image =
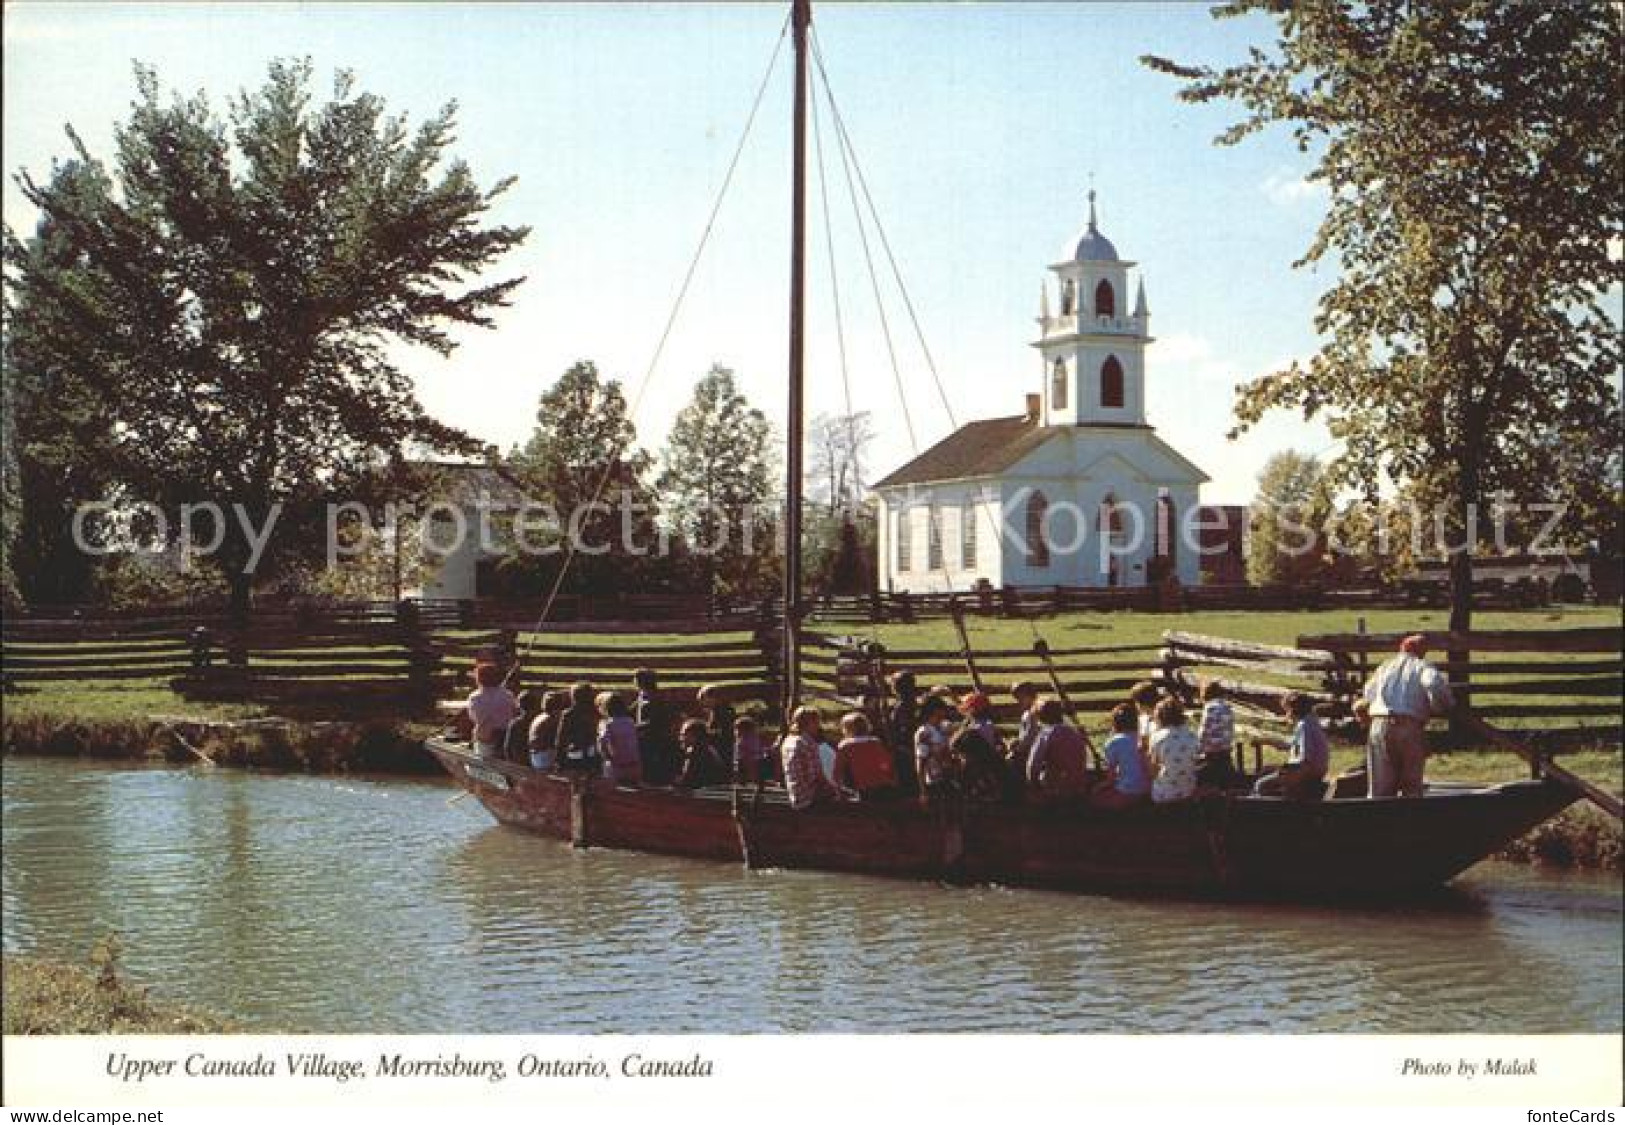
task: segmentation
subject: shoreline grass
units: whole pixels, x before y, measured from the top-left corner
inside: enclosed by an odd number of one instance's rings
[[[3,958],[3,1033],[9,1035],[163,1034],[220,1034],[239,1030],[230,1020],[152,996],[149,989],[130,980],[120,964],[121,945],[116,935],[108,935],[92,950],[87,967],[32,955],[6,953]]]

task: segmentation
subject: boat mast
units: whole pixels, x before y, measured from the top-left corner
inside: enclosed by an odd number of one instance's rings
[[[800,641],[802,566],[803,418],[805,191],[808,38],[811,16],[810,0],[792,0],[792,31],[795,59],[793,111],[793,160],[786,478],[783,687],[785,722],[800,701]]]

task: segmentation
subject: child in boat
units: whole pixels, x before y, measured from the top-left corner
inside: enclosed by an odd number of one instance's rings
[[[853,711],[841,719],[843,738],[836,749],[834,779],[843,789],[866,801],[891,799],[899,795],[891,752],[880,739],[874,736],[868,718],[861,712]]]
[[[821,716],[815,708],[802,706],[792,714],[790,730],[779,745],[785,785],[790,805],[799,812],[820,803],[840,799],[840,791],[824,772],[820,751],[822,737]]]
[[[1329,766],[1330,747],[1326,734],[1314,710],[1313,700],[1303,693],[1290,692],[1282,699],[1282,710],[1295,724],[1290,744],[1290,759],[1278,770],[1260,777],[1254,787],[1255,796],[1278,796],[1298,800],[1313,800],[1321,797],[1326,789],[1325,779]]]
[[[681,729],[679,743],[682,754],[682,765],[674,783],[677,788],[695,789],[726,783],[728,770],[711,742],[709,729],[705,721],[698,719],[686,720]]]
[[[1149,798],[1152,784],[1145,757],[1141,752],[1138,737],[1139,716],[1134,704],[1124,703],[1114,708],[1111,714],[1112,736],[1106,743],[1103,751],[1109,783],[1098,787],[1090,793],[1090,804],[1102,809],[1120,809],[1144,802]]]
[[[1058,698],[1046,698],[1039,704],[1038,715],[1041,731],[1028,763],[1028,781],[1044,800],[1066,800],[1079,796],[1085,791],[1087,763],[1085,740],[1081,732],[1066,721],[1065,708]]]
[[[1198,785],[1224,789],[1234,783],[1237,776],[1233,758],[1235,735],[1234,713],[1227,699],[1227,692],[1217,680],[1209,679],[1202,686],[1201,697],[1204,705],[1198,735],[1200,755],[1198,767]]]
[[[696,699],[704,714],[711,746],[725,763],[733,760],[736,714],[734,708],[727,702],[722,687],[709,683],[699,689]]]
[[[1143,681],[1134,685],[1130,692],[1129,701],[1136,707],[1138,715],[1138,733],[1143,751],[1149,756],[1151,741],[1156,729],[1154,718],[1155,709],[1163,697],[1155,684],[1149,681]]]
[[[642,783],[643,773],[637,728],[625,699],[616,693],[605,692],[598,698],[598,707],[604,716],[600,726],[598,742],[599,752],[603,760],[603,775],[619,785],[638,785]]]
[[[1162,700],[1156,705],[1154,716],[1154,731],[1151,741],[1151,759],[1157,770],[1152,786],[1152,800],[1158,803],[1167,803],[1191,798],[1195,795],[1199,745],[1196,735],[1189,726],[1184,710],[1177,700],[1170,697]]]
[[[575,684],[570,691],[570,705],[561,715],[557,733],[555,765],[558,769],[591,774],[599,772],[602,763],[597,749],[600,722],[602,718],[597,708],[594,685],[584,681]]]
[[[765,783],[771,780],[771,764],[762,741],[757,721],[748,715],[736,719],[733,724],[733,761],[734,779],[738,784]]]
[[[467,699],[467,711],[473,728],[472,739],[477,756],[498,757],[509,726],[519,714],[519,706],[514,694],[503,684],[504,676],[502,670],[493,663],[479,663],[473,671],[477,686]]]
[[[917,774],[913,750],[914,736],[919,724],[919,695],[914,672],[903,670],[893,674],[890,679],[890,685],[896,700],[887,711],[885,723],[885,739],[892,748],[894,757],[894,770],[900,786],[907,792],[915,791],[918,786]]]
[[[954,788],[954,775],[951,751],[946,726],[950,717],[950,710],[945,699],[939,695],[933,694],[926,697],[921,706],[920,724],[913,736],[914,757],[922,797],[929,800],[947,795]]]
[[[509,725],[503,741],[503,758],[522,764],[528,762],[528,744],[530,728],[541,712],[543,693],[536,689],[526,689],[517,695],[519,713]]]
[[[1006,748],[1005,776],[1007,802],[1018,803],[1025,797],[1027,764],[1032,750],[1041,731],[1036,712],[1042,689],[1037,683],[1023,680],[1012,685],[1010,692],[1020,711],[1016,737]]]
[[[563,715],[569,704],[569,695],[562,691],[549,691],[544,694],[541,712],[532,723],[529,734],[529,758],[532,768],[539,771],[551,770],[555,763],[559,728]]]

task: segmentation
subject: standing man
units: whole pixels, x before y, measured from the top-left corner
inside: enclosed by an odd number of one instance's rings
[[[1431,717],[1448,713],[1456,704],[1446,675],[1425,660],[1426,638],[1418,633],[1402,639],[1399,653],[1381,666],[1370,676],[1357,709],[1370,725],[1368,740],[1368,795],[1372,797],[1422,797],[1427,750],[1424,728]]]

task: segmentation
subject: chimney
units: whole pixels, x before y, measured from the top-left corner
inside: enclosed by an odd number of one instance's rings
[[[1026,416],[1028,421],[1035,422],[1039,419],[1041,411],[1041,396],[1036,393],[1030,393],[1025,396],[1026,402]]]

